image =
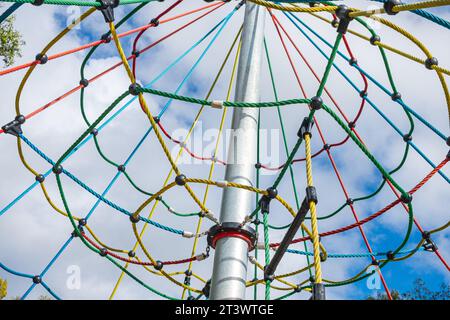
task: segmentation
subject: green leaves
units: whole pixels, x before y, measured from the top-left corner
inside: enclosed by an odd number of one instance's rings
[[[20,33],[14,29],[14,23],[15,17],[11,16],[2,23],[0,25],[0,57],[2,58],[4,66],[8,67],[12,65],[16,57],[21,57],[21,46],[26,43],[23,41]]]
[[[7,289],[8,285],[6,280],[4,280],[0,279],[0,300],[1,300],[6,297],[7,293]]]

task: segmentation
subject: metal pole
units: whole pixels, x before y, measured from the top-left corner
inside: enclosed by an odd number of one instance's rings
[[[260,102],[260,75],[264,44],[264,30],[265,8],[250,2],[246,2],[241,48],[236,86],[235,101]],[[238,300],[245,299],[245,294],[247,274],[248,245],[245,240],[235,237],[225,237],[218,240],[216,244],[211,289],[211,300]],[[258,110],[254,108],[235,108],[233,114],[232,124],[233,134],[230,143],[225,179],[227,181],[249,185],[253,184],[255,172],[257,137],[257,120]],[[254,194],[248,191],[232,188],[225,188],[223,195],[220,219],[220,223],[229,222],[242,223],[247,215],[252,211],[252,205],[254,201]]]

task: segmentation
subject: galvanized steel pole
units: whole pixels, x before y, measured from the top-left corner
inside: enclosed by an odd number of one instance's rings
[[[235,101],[260,102],[260,73],[264,50],[264,32],[265,8],[250,2],[246,2],[241,48],[236,86]],[[245,299],[248,253],[249,247],[246,241],[238,237],[231,236],[219,239],[216,244],[210,298],[214,300],[236,300]],[[227,181],[249,185],[253,184],[255,173],[257,138],[257,120],[258,112],[257,108],[235,108],[232,121],[233,134],[230,142],[225,179]],[[220,219],[220,223],[241,223],[252,210],[254,202],[254,194],[248,191],[232,188],[225,188],[223,194]]]

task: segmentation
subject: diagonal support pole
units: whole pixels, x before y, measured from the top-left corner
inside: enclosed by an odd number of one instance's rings
[[[289,228],[285,234],[272,259],[268,265],[265,269],[264,275],[266,279],[273,276],[282,258],[286,252],[290,244],[291,243],[304,220],[309,210],[309,205],[305,198],[302,203],[300,208]]]

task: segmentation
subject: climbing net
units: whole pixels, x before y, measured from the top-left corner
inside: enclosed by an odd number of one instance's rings
[[[38,284],[56,299],[64,297],[52,289],[46,275],[71,243],[78,241],[97,256],[91,259],[105,259],[121,272],[110,296],[114,298],[123,279],[127,277],[152,293],[152,297],[172,299],[203,299],[209,297],[211,271],[210,252],[217,240],[211,231],[221,225],[219,217],[211,208],[217,205],[207,201],[209,193],[229,188],[242,189],[255,194],[254,208],[241,223],[239,228],[252,225],[257,233],[246,238],[250,246],[249,262],[253,267],[253,278],[246,283],[256,300],[262,297],[258,288],[263,288],[264,299],[285,299],[306,292],[314,292],[318,286],[339,287],[359,282],[374,274],[379,276],[387,295],[391,299],[388,284],[383,275],[383,268],[389,264],[405,260],[417,254],[434,254],[448,272],[449,267],[433,240],[433,235],[445,231],[449,223],[428,231],[422,227],[413,209],[415,195],[435,176],[447,191],[450,181],[444,169],[450,158],[450,138],[406,102],[398,90],[389,57],[395,56],[434,72],[444,93],[446,110],[438,105],[429,105],[433,113],[450,116],[450,97],[445,78],[450,75],[420,40],[388,18],[398,14],[414,15],[436,25],[444,33],[450,29],[450,22],[423,9],[449,5],[449,0],[434,0],[404,4],[397,1],[383,1],[382,8],[367,10],[352,8],[333,1],[268,1],[264,0],[188,2],[199,6],[176,14],[188,1],[179,0],[166,3],[149,0],[94,1],[70,0],[1,0],[14,3],[0,15],[0,24],[22,6],[58,5],[87,7],[86,11],[56,36],[28,63],[0,70],[1,78],[23,71],[15,101],[16,117],[0,129],[1,139],[16,138],[19,159],[35,181],[14,199],[0,209],[0,217],[4,219],[37,186],[53,211],[65,218],[73,231],[42,271],[30,274],[9,265],[6,257],[1,257],[0,267],[11,275],[30,279],[31,285],[22,296],[24,300]],[[257,108],[259,128],[279,122],[285,154],[283,165],[273,166],[260,162],[260,136],[257,145],[258,158],[254,165],[256,180],[252,186],[216,179],[215,170],[226,167],[226,160],[217,155],[229,108]],[[242,22],[236,17],[250,2],[267,11],[267,24],[278,39],[266,36],[264,40],[266,75],[271,91],[264,102],[233,102],[233,91],[241,46]],[[27,124],[37,120],[44,112],[55,107],[64,108],[64,101],[77,93],[85,130],[57,157],[48,156],[45,146],[37,146],[27,129]],[[75,53],[85,56],[80,68],[80,79],[74,87],[40,107],[24,112],[22,97],[35,70]],[[147,70],[147,65],[138,61],[177,34],[184,34],[210,16],[216,17],[213,27],[203,34],[188,36],[197,40],[149,82],[141,83],[138,70]],[[148,124],[145,133],[124,160],[118,161],[108,154],[104,145],[111,126],[134,104]],[[401,159],[392,165],[380,160],[384,153],[372,152],[356,126],[368,111],[405,144],[402,150],[391,151]],[[70,158],[90,145],[94,146],[99,160],[116,170],[105,189],[99,191],[70,169]],[[148,170],[152,172],[152,161],[160,161],[155,154],[161,150],[169,172],[157,190],[147,190],[138,183],[140,171],[132,171],[132,161],[145,142],[155,138],[151,153],[147,156]],[[216,54],[208,70],[218,70],[204,98],[184,89],[205,57],[218,42],[227,42],[220,37],[237,24],[228,50]],[[366,194],[351,195],[341,171],[340,150],[364,156],[374,173],[367,176]],[[50,54],[56,45],[79,25],[100,13],[108,29],[99,39],[65,51]],[[88,95],[107,74],[124,72],[127,76],[128,86],[115,93],[119,96],[97,114],[89,109]],[[405,213],[403,233],[384,243],[381,251],[374,251],[365,230],[394,210]],[[211,118],[218,115],[219,131],[212,156],[206,156],[189,148],[188,142],[205,112]],[[134,245],[117,245],[117,237],[108,237],[101,225],[105,220],[91,219],[102,205],[106,207],[108,215],[120,215],[120,225],[127,226]],[[196,111],[186,135],[181,140],[170,134],[163,117],[174,103],[180,114]],[[388,83],[367,72],[352,48],[352,41],[362,41],[373,49],[371,55],[381,57],[380,69]],[[431,168],[426,175],[413,174],[415,185],[401,186],[397,177],[412,152]],[[159,80],[173,69],[179,74],[186,71],[180,65],[196,48],[204,46],[201,53],[174,90],[157,89]],[[332,272],[327,274],[326,264],[332,259],[356,259],[362,263],[360,271],[346,279],[334,279]],[[98,50],[108,45],[121,60],[93,76],[87,76],[90,61]],[[327,252],[338,235],[344,236],[353,231],[362,239],[367,252]],[[335,181],[343,195],[332,197],[314,186],[313,176],[326,161],[332,166],[326,181]],[[412,137],[417,125],[433,134],[441,159],[435,163]],[[109,192],[120,178],[140,196],[132,197],[136,209],[127,209]],[[405,40],[421,54],[417,56],[386,42],[372,25],[373,20]],[[75,184],[95,199],[94,205],[83,215],[69,191],[68,184]],[[357,106],[341,107],[332,81],[338,81],[340,87],[349,86],[358,102]],[[296,91],[289,91],[289,99],[282,99],[277,81],[289,74],[294,74]],[[146,25],[118,33],[139,13],[158,12]],[[179,163],[184,155],[197,159],[210,169],[202,176]],[[371,96],[376,94],[387,96],[400,115],[394,119]],[[283,113],[290,108],[298,118],[293,145]],[[150,43],[144,35],[178,21],[181,25]],[[291,262],[281,272],[274,267],[272,258],[276,255]],[[41,172],[30,160],[30,151],[50,166]],[[334,42],[308,23],[308,18],[322,24]],[[312,63],[302,48],[309,45],[317,60]],[[263,124],[264,112],[273,112],[269,124]],[[309,90],[303,73],[310,77],[315,90]],[[216,92],[228,72],[224,93]],[[56,180],[57,192],[50,192],[47,185]],[[158,278],[167,279],[169,284],[163,286],[155,283]],[[159,111],[148,100],[162,102]],[[126,14],[117,18],[119,4]],[[279,223],[282,215],[290,218],[285,224]],[[352,70],[360,77],[355,80],[349,75]],[[168,212],[163,222],[158,222],[164,215],[157,210]],[[342,226],[330,229],[330,221]],[[163,246],[158,257],[152,251]],[[264,177],[264,172],[274,172],[275,176]],[[336,128],[328,141],[327,131]],[[185,205],[192,209],[184,211],[177,206]],[[323,74],[316,65],[323,61]],[[171,152],[172,145],[179,146],[176,153]],[[159,52],[151,57],[157,64]],[[352,220],[341,217],[349,212]],[[276,56],[273,47],[282,48]],[[282,59],[286,67],[278,70]],[[170,293],[162,291],[161,287],[170,288]],[[179,287],[180,295],[171,294]],[[189,223],[192,228],[179,228]],[[190,246],[187,252],[178,249]],[[350,144],[356,149],[344,149]],[[303,163],[305,176],[300,173]]]

